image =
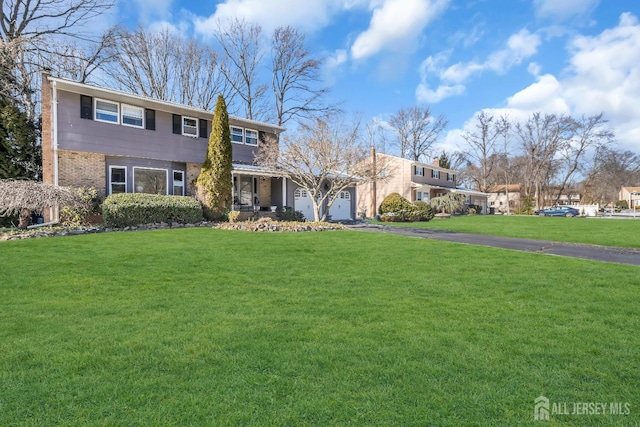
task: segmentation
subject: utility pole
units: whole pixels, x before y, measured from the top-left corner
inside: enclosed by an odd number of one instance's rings
[[[371,187],[371,215],[370,213],[371,218],[375,218],[377,210],[377,192],[376,183],[377,179],[376,156],[376,151],[374,146],[372,144],[371,149],[372,174]]]

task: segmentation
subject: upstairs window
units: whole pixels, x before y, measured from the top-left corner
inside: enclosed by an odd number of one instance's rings
[[[186,117],[183,116],[182,121],[182,134],[186,136],[194,137],[198,137],[198,121],[196,118]]]
[[[80,117],[83,119],[93,120],[93,98],[90,96],[80,95],[81,101],[81,108]]]
[[[240,143],[240,144],[244,143],[243,133],[243,129],[241,128],[235,127],[231,127],[231,141],[234,143]]]
[[[119,124],[119,104],[117,103],[99,99],[95,99],[95,120],[110,123]]]
[[[246,129],[245,132],[245,143],[249,145],[257,145],[258,143],[258,132],[253,130]]]
[[[129,105],[125,104],[122,104],[122,124],[126,126],[130,126],[134,127],[143,128],[143,118],[145,113],[143,108]]]
[[[419,176],[424,176],[424,167],[414,166],[414,175]]]
[[[454,182],[455,180],[455,175],[453,174],[447,173],[447,181],[450,182]]]
[[[440,171],[436,170],[432,170],[432,178],[437,179],[441,178],[440,177]]]

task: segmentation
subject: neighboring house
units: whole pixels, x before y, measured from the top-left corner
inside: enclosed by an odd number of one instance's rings
[[[640,187],[631,187],[633,186],[626,187],[622,186],[619,195],[619,200],[626,200],[630,209],[635,207],[640,209]]]
[[[511,212],[520,208],[521,194],[521,184],[510,184],[508,185],[492,185],[487,188],[489,209],[493,208],[496,212],[507,213],[507,203]]]
[[[358,211],[364,213],[370,217],[375,216],[380,204],[386,196],[392,193],[398,193],[410,201],[422,201],[429,202],[432,198],[442,196],[451,192],[466,195],[466,203],[465,210],[470,205],[477,205],[482,207],[482,213],[487,214],[487,194],[477,191],[469,190],[456,186],[456,171],[439,166],[439,160],[434,158],[434,163],[430,164],[414,161],[391,155],[378,153],[376,157],[376,164],[379,169],[378,173],[380,177],[375,184],[375,212],[370,212],[374,205],[372,183],[362,183],[357,186],[357,201]]]
[[[194,184],[205,158],[211,126],[212,112],[174,103],[53,77],[44,73],[42,85],[42,130],[43,180],[56,185],[97,188],[103,197],[118,192],[137,193],[151,193],[182,196],[194,196]],[[262,145],[268,142],[277,142],[284,128],[266,123],[229,116],[233,155],[232,168],[234,208],[247,211],[268,210],[272,207],[292,206],[297,209],[302,208],[306,200],[294,184],[283,175],[254,164],[255,155]],[[343,203],[334,209],[338,219],[354,217],[355,205]],[[342,196],[351,202],[355,193],[351,191]],[[57,213],[51,212],[47,217],[56,219]]]
[[[582,194],[578,190],[572,189],[565,189],[562,193],[561,192],[558,199],[558,188],[552,188],[550,191],[551,195],[545,195],[544,202],[545,206],[557,205],[560,206],[576,206],[581,204]]]

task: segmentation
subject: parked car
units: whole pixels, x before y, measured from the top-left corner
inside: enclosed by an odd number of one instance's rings
[[[576,209],[568,206],[556,206],[554,207],[548,208],[534,211],[534,214],[541,216],[561,216],[570,217],[579,216],[580,212]]]

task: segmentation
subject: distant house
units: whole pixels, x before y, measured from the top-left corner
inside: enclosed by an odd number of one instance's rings
[[[63,186],[96,187],[103,197],[115,193],[150,193],[180,196],[193,196],[195,191],[194,184],[205,158],[211,127],[212,112],[188,106],[54,77],[44,73],[42,81],[42,137],[43,181]],[[232,173],[234,208],[246,211],[269,211],[271,207],[290,206],[303,211],[308,219],[311,201],[306,191],[295,184],[284,174],[255,165],[256,154],[267,142],[279,142],[279,135],[286,129],[272,124],[230,116],[229,121],[232,146]],[[343,192],[330,211],[334,219],[355,218],[355,187]],[[55,220],[56,212],[50,212],[48,217]]]
[[[457,171],[451,169],[440,167],[438,158],[431,164],[411,160],[386,154],[376,153],[376,164],[380,166],[379,174],[382,178],[375,183],[376,195],[374,202],[372,184],[368,182],[362,183],[357,186],[357,203],[358,211],[364,213],[369,217],[376,216],[379,205],[386,196],[392,193],[398,193],[410,201],[420,201],[429,202],[432,198],[442,196],[448,193],[455,193],[462,194],[466,197],[465,210],[470,205],[476,205],[482,208],[482,214],[487,213],[487,193],[457,187],[456,182]],[[371,212],[371,208],[375,205],[375,212]]]
[[[548,195],[545,195],[544,200],[545,207],[546,206],[556,205],[561,206],[572,206],[581,205],[582,195],[580,191],[575,189],[565,188],[558,196],[559,188],[551,188]]]
[[[626,187],[622,186],[619,195],[619,200],[623,200],[627,201],[629,208],[640,208],[640,187],[634,187],[632,186]]]
[[[487,188],[489,209],[493,208],[495,212],[506,213],[507,211],[507,206],[509,206],[509,211],[513,212],[513,211],[521,208],[521,184],[510,184],[508,185],[493,185]]]

